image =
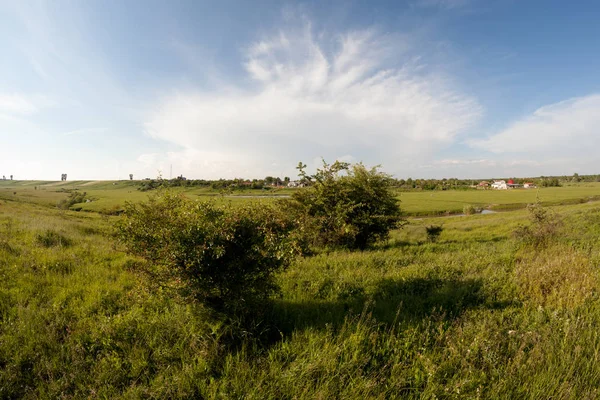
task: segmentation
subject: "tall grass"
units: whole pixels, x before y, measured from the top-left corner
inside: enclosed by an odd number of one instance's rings
[[[111,235],[112,216],[67,212],[14,202],[0,203],[0,398],[200,398],[315,399],[344,398],[596,398],[600,380],[600,301],[598,297],[598,266],[600,262],[600,208],[595,203],[557,208],[564,220],[563,234],[539,251],[514,239],[511,234],[528,215],[523,211],[491,215],[448,218],[444,222],[444,233],[436,243],[428,243],[425,228],[436,220],[415,220],[376,249],[363,252],[329,252],[301,259],[277,277],[281,290],[266,318],[250,331],[242,331],[212,312],[184,302],[150,286],[134,272],[139,261],[120,252]],[[61,237],[48,246],[41,237]]]

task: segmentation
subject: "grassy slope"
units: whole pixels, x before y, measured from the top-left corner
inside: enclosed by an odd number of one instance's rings
[[[210,317],[200,308],[180,303],[161,292],[148,292],[131,267],[138,261],[120,253],[109,235],[112,218],[89,213],[74,213],[9,201],[0,201],[0,398],[114,397],[137,398],[203,397],[208,398],[395,398],[399,397],[454,398],[595,398],[600,381],[600,310],[598,265],[600,261],[600,207],[594,203],[556,208],[565,217],[566,226],[561,239],[542,253],[520,247],[509,235],[527,215],[523,210],[493,215],[442,219],[445,229],[438,244],[424,243],[427,220],[414,220],[378,249],[366,252],[335,252],[300,260],[278,278],[283,290],[264,329],[276,327],[279,333],[263,344],[248,335],[241,346],[231,347],[231,332],[224,322]]]
[[[77,190],[87,193],[87,197],[91,199],[90,203],[75,204],[72,208],[78,208],[84,211],[93,211],[98,212],[120,210],[126,201],[138,202],[146,200],[152,192],[144,192],[137,190],[140,182],[120,181],[70,181],[66,182],[30,181],[0,181],[0,199],[17,200],[45,205],[56,205],[59,201],[68,198],[68,190]],[[190,198],[213,199],[220,201],[243,202],[248,200],[244,195],[260,196],[260,201],[272,201],[269,197],[262,196],[283,195],[289,195],[290,189],[282,189],[270,191],[252,190],[236,193],[232,196],[223,197],[220,192],[205,188],[173,188],[169,190],[185,193]]]

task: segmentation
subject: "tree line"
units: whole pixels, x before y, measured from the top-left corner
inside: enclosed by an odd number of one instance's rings
[[[398,190],[407,191],[473,190],[477,188],[478,184],[483,181],[492,182],[498,180],[512,181],[516,184],[532,183],[540,187],[559,187],[566,183],[579,182],[600,182],[600,175],[580,175],[576,173],[572,175],[531,177],[523,178],[516,177],[502,178],[476,179],[445,178],[441,179],[415,179],[409,178],[405,179],[389,177],[390,187]],[[138,190],[145,191],[156,189],[160,187],[202,187],[217,190],[243,191],[253,189],[269,190],[280,187],[287,187],[292,180],[288,177],[283,178],[270,176],[260,179],[246,179],[242,178],[213,180],[197,179],[187,179],[182,176],[172,179],[146,179],[139,182]],[[301,177],[296,181],[307,187],[313,183],[305,177]]]

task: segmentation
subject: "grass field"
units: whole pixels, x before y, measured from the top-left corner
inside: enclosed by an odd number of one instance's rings
[[[449,212],[454,213],[461,212],[464,206],[468,204],[478,207],[502,210],[521,208],[526,204],[535,203],[537,196],[544,204],[551,205],[585,202],[591,199],[600,200],[600,183],[588,183],[569,186],[533,189],[497,190],[470,190],[466,191],[456,190],[449,191],[409,192],[399,193],[403,210],[410,214],[417,215],[423,215]]]
[[[40,183],[37,190],[24,190],[32,185],[2,186],[0,205],[0,398],[240,398],[261,399],[474,398],[591,399],[600,397],[600,290],[600,203],[552,207],[565,221],[559,240],[542,251],[523,246],[511,233],[528,218],[525,210],[488,215],[412,220],[386,243],[366,252],[338,251],[300,259],[277,277],[282,290],[262,327],[241,336],[228,323],[197,305],[187,304],[163,291],[148,290],[147,278],[134,272],[137,259],[124,255],[111,235],[113,222],[120,217],[60,210],[53,207],[56,192]],[[410,210],[438,210],[455,203],[512,204],[536,195],[516,192],[473,192],[435,193],[430,203],[424,204],[429,193],[402,193],[403,206]],[[540,190],[542,200],[561,201],[596,195],[598,185]],[[112,183],[82,185],[90,193],[129,193],[127,188],[112,189]],[[445,227],[438,243],[427,243],[424,226],[441,223]]]
[[[562,187],[544,188],[529,190],[484,190],[399,192],[398,197],[401,201],[401,206],[406,215],[421,216],[461,213],[465,205],[470,205],[497,210],[506,210],[524,208],[527,204],[535,202],[537,197],[546,205],[572,204],[600,199],[600,183],[584,183]],[[76,181],[68,182],[18,181],[0,181],[0,198],[20,200],[45,205],[54,205],[68,196],[67,190],[76,189],[87,193],[92,202],[73,205],[84,211],[111,211],[121,209],[126,201],[144,201],[151,192],[142,192],[136,189],[140,183],[133,181]],[[255,196],[262,201],[273,201],[271,196],[290,195],[296,189],[256,190],[230,193],[226,195],[208,188],[179,188],[171,190],[184,192],[190,198],[213,199],[220,201],[242,202],[248,200],[248,196]]]

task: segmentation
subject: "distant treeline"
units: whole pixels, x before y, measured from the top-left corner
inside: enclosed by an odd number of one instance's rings
[[[392,186],[403,191],[462,190],[474,190],[483,180],[490,183],[499,180],[511,181],[516,184],[532,183],[539,187],[558,187],[568,183],[577,182],[600,182],[600,175],[584,175],[574,174],[570,176],[547,176],[523,178],[514,177],[510,178],[470,179],[447,178],[441,179],[392,179]],[[287,187],[293,181],[288,177],[283,178],[268,176],[263,179],[244,179],[240,178],[232,179],[207,180],[201,179],[187,179],[181,176],[173,179],[148,179],[141,181],[138,190],[144,191],[151,190],[161,187],[203,187],[218,190],[241,190],[258,189],[269,190],[279,187]],[[299,180],[293,182],[308,185],[311,183]]]
[[[260,189],[269,190],[278,187],[287,187],[291,181],[289,177],[282,178],[268,176],[263,179],[255,179],[251,180],[239,178],[233,179],[206,180],[202,179],[187,179],[181,176],[170,180],[164,179],[148,179],[141,181],[140,186],[137,190],[145,191],[155,189],[161,187],[203,187],[218,190],[228,189],[229,190],[237,190]]]

